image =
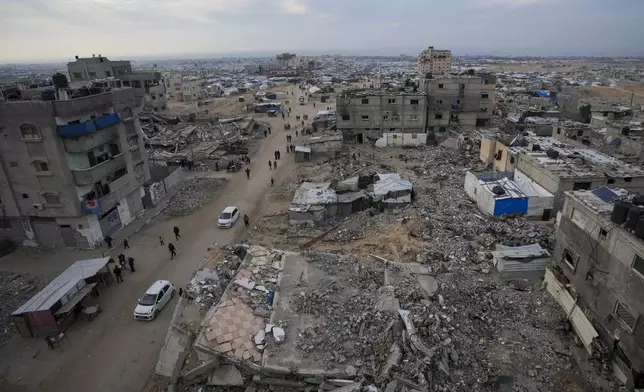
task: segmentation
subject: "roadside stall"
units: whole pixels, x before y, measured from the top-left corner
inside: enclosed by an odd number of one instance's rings
[[[79,316],[85,316],[90,320],[100,312],[100,305],[92,303],[92,298],[98,296],[98,285],[101,284],[105,286],[113,280],[107,263],[114,262],[108,257],[77,261],[68,268],[18,309],[12,313],[13,320],[22,337],[32,337],[55,336],[69,328]]]

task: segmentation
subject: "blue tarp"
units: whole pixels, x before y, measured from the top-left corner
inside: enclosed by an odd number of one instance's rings
[[[500,216],[504,214],[513,214],[518,213],[523,214],[527,214],[528,206],[528,198],[507,198],[499,199],[495,200],[493,216]]]
[[[91,134],[97,131],[95,124],[91,121],[87,121],[83,123],[62,125],[57,125],[57,131],[58,135],[62,137],[78,137]]]
[[[94,121],[96,125],[99,129],[103,129],[110,126],[120,123],[120,119],[117,114],[113,113],[111,114],[107,114],[97,118]]]
[[[537,91],[537,96],[542,97],[549,97],[550,95],[549,91]]]

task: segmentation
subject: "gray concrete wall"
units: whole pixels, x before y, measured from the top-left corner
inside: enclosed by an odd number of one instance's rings
[[[0,103],[0,178],[0,197],[6,218],[23,218],[12,220],[10,228],[4,230],[18,242],[35,239],[41,246],[64,246],[57,219],[73,226],[82,216],[80,197],[91,190],[86,187],[79,188],[69,164],[66,149],[66,144],[74,152],[90,145],[92,136],[76,138],[72,144],[67,143],[56,132],[57,123],[66,124],[62,115],[69,120],[87,117],[91,114],[117,112],[122,119],[129,117],[129,127],[125,121],[94,134],[115,133],[128,172],[124,178],[120,178],[110,183],[112,192],[104,197],[104,209],[109,209],[125,196],[137,191],[150,177],[149,166],[145,152],[138,111],[134,106],[135,96],[131,88],[76,100],[47,102],[38,101],[6,102]],[[22,137],[20,126],[29,123],[38,129],[38,137],[26,139]],[[139,191],[132,201],[132,211],[137,214],[142,208]],[[47,163],[48,171],[36,171],[35,161]],[[54,204],[46,194],[59,196],[60,202]],[[131,148],[127,140],[136,135],[136,144]]]
[[[606,336],[610,333],[619,332],[621,347],[632,361],[639,363],[639,370],[644,362],[644,326],[641,319],[632,332],[613,315],[617,301],[627,306],[630,312],[639,318],[644,312],[644,277],[631,268],[636,254],[644,258],[644,243],[619,227],[614,228],[607,220],[598,220],[597,214],[590,214],[587,209],[575,200],[567,199],[563,210],[562,219],[557,232],[557,241],[552,261],[558,264],[580,297],[578,302],[581,307],[590,311],[590,318],[605,329],[599,336]],[[576,256],[575,268],[571,268],[562,258],[566,248]],[[607,237],[600,237],[599,232],[601,228],[608,232]]]
[[[56,217],[80,215],[80,208],[72,175],[67,165],[62,142],[56,132],[56,125],[53,115],[53,109],[50,102],[10,102],[0,103],[0,126],[4,127],[4,136],[0,145],[0,157],[5,176],[4,180],[10,182],[10,186],[2,187],[2,199],[7,201],[5,208],[6,216],[13,217],[25,216]],[[31,124],[37,127],[40,137],[35,139],[23,139],[19,128],[24,124]],[[58,195],[61,204],[47,205],[43,196],[46,192]],[[34,161],[46,162],[49,170],[42,172],[35,171]],[[42,209],[35,208],[33,204],[44,204]],[[12,197],[6,194],[11,191]]]
[[[426,98],[423,94],[415,95],[399,95],[393,94],[391,95],[337,98],[336,102],[337,122],[337,129],[342,132],[346,140],[353,140],[353,135],[361,133],[367,138],[376,139],[382,136],[382,132],[411,133],[426,133]],[[363,99],[369,100],[367,104],[363,103]],[[411,103],[416,101],[416,105]]]
[[[452,124],[463,127],[473,127],[477,125],[477,120],[482,121],[491,119],[495,103],[495,93],[496,77],[485,75],[480,77],[462,77],[427,79],[423,80],[423,88],[427,95],[428,105],[428,127],[435,127],[448,126],[452,117]],[[435,114],[443,114],[441,119],[436,118]],[[458,116],[458,121],[453,117]]]

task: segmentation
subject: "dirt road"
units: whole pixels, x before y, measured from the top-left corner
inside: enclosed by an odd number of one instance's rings
[[[179,287],[185,285],[199,264],[206,250],[213,242],[226,243],[238,241],[247,235],[242,219],[230,230],[216,229],[216,219],[224,207],[234,205],[250,217],[251,226],[269,202],[265,199],[272,175],[278,185],[295,166],[292,154],[285,154],[286,138],[282,118],[261,118],[272,123],[272,133],[262,144],[261,150],[252,158],[250,181],[243,171],[235,174],[220,195],[194,215],[155,223],[130,238],[127,255],[137,259],[137,272],[124,274],[124,283],[103,289],[100,299],[103,313],[91,323],[81,319],[68,331],[69,341],[63,350],[49,351],[42,340],[16,337],[0,351],[0,390],[8,392],[46,391],[50,392],[77,391],[110,392],[140,391],[153,370],[171,318],[176,299],[153,322],[137,322],[131,317],[136,301],[155,279],[170,279]],[[304,106],[292,104],[292,114],[285,119],[295,125],[295,114],[308,114],[311,120],[320,108],[314,108],[311,103]],[[177,246],[178,257],[171,261],[166,247],[159,246],[158,239],[160,235]],[[279,149],[283,153],[277,171],[268,169],[268,160],[273,160],[274,151]],[[290,102],[295,103],[299,94],[296,85],[288,88]],[[181,230],[181,239],[175,241],[171,230],[176,224]],[[288,132],[294,135],[295,128]]]

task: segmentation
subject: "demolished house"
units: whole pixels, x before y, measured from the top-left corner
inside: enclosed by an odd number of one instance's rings
[[[295,162],[301,162],[310,160],[319,157],[334,157],[342,151],[343,147],[343,139],[342,134],[337,134],[322,135],[310,137],[304,141],[303,145],[296,146],[295,157]]]
[[[196,120],[190,119],[186,122],[166,119],[157,115],[149,115],[141,119],[145,122],[142,126],[150,159],[161,165],[174,165],[191,161],[198,165],[208,165],[223,158],[227,155],[244,155],[249,153],[249,146],[252,140],[259,138],[268,127],[267,123],[257,121],[250,117],[241,117],[229,119],[213,120]]]

